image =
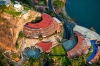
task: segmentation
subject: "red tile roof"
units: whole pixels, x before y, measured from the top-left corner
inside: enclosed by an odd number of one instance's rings
[[[96,63],[100,57],[100,46],[98,46],[98,51],[95,56],[91,61],[92,63]]]
[[[100,57],[100,46],[98,46],[98,54]]]
[[[51,16],[47,14],[42,14],[42,21],[38,23],[32,24],[34,23],[28,23],[27,26],[33,28],[46,28],[52,24],[53,20]]]
[[[41,43],[37,43],[36,45],[42,48],[43,52],[46,52],[48,50],[52,47],[52,42],[39,42]]]
[[[76,34],[78,38],[78,42],[76,46],[74,48],[67,52],[68,57],[71,58],[82,55],[82,53],[83,53],[88,50],[89,47],[87,45],[87,42],[85,41],[85,37],[80,33],[76,31],[74,33]],[[84,42],[86,42],[86,43],[82,43]]]

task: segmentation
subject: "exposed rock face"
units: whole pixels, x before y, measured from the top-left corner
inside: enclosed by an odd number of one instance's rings
[[[37,12],[33,11],[35,12],[31,11],[27,11],[29,12],[25,14],[21,14],[21,15],[17,17],[13,17],[13,16],[6,13],[0,13],[0,46],[5,48],[6,49],[12,50],[13,48],[13,51],[17,51],[15,49],[15,44],[18,37],[19,32],[23,29],[23,27],[26,23],[32,21],[30,20],[34,20],[36,16],[40,16],[41,14]]]

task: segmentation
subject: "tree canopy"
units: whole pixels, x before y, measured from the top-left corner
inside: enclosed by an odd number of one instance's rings
[[[2,50],[0,48],[0,66],[7,66],[8,62],[9,62],[7,58],[6,60],[3,54],[2,55]]]
[[[63,8],[65,4],[64,3],[63,1],[59,0],[55,0],[54,3],[54,5],[58,6],[59,8]]]
[[[32,20],[31,23],[37,23],[41,21],[42,19],[42,17],[36,17],[35,20]]]
[[[47,10],[47,12],[50,16],[55,17],[56,16],[52,10]]]
[[[19,33],[19,38],[21,38],[25,37],[25,36],[21,30]]]

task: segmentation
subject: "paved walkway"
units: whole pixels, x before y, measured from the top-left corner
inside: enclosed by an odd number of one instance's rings
[[[88,29],[84,27],[77,25],[75,25],[74,29],[72,30],[77,31],[79,32],[85,36],[90,39],[98,39],[96,40],[100,41],[100,35],[95,32]]]

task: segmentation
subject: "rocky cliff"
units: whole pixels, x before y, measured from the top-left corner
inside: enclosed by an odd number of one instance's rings
[[[25,14],[21,14],[20,16],[15,17],[9,14],[0,12],[0,46],[4,48],[4,49],[16,51],[15,46],[16,41],[18,37],[19,32],[22,30],[23,30],[23,26],[28,22],[30,22],[30,21],[35,19],[36,16],[40,16],[41,14],[37,12],[33,11],[29,11]]]

